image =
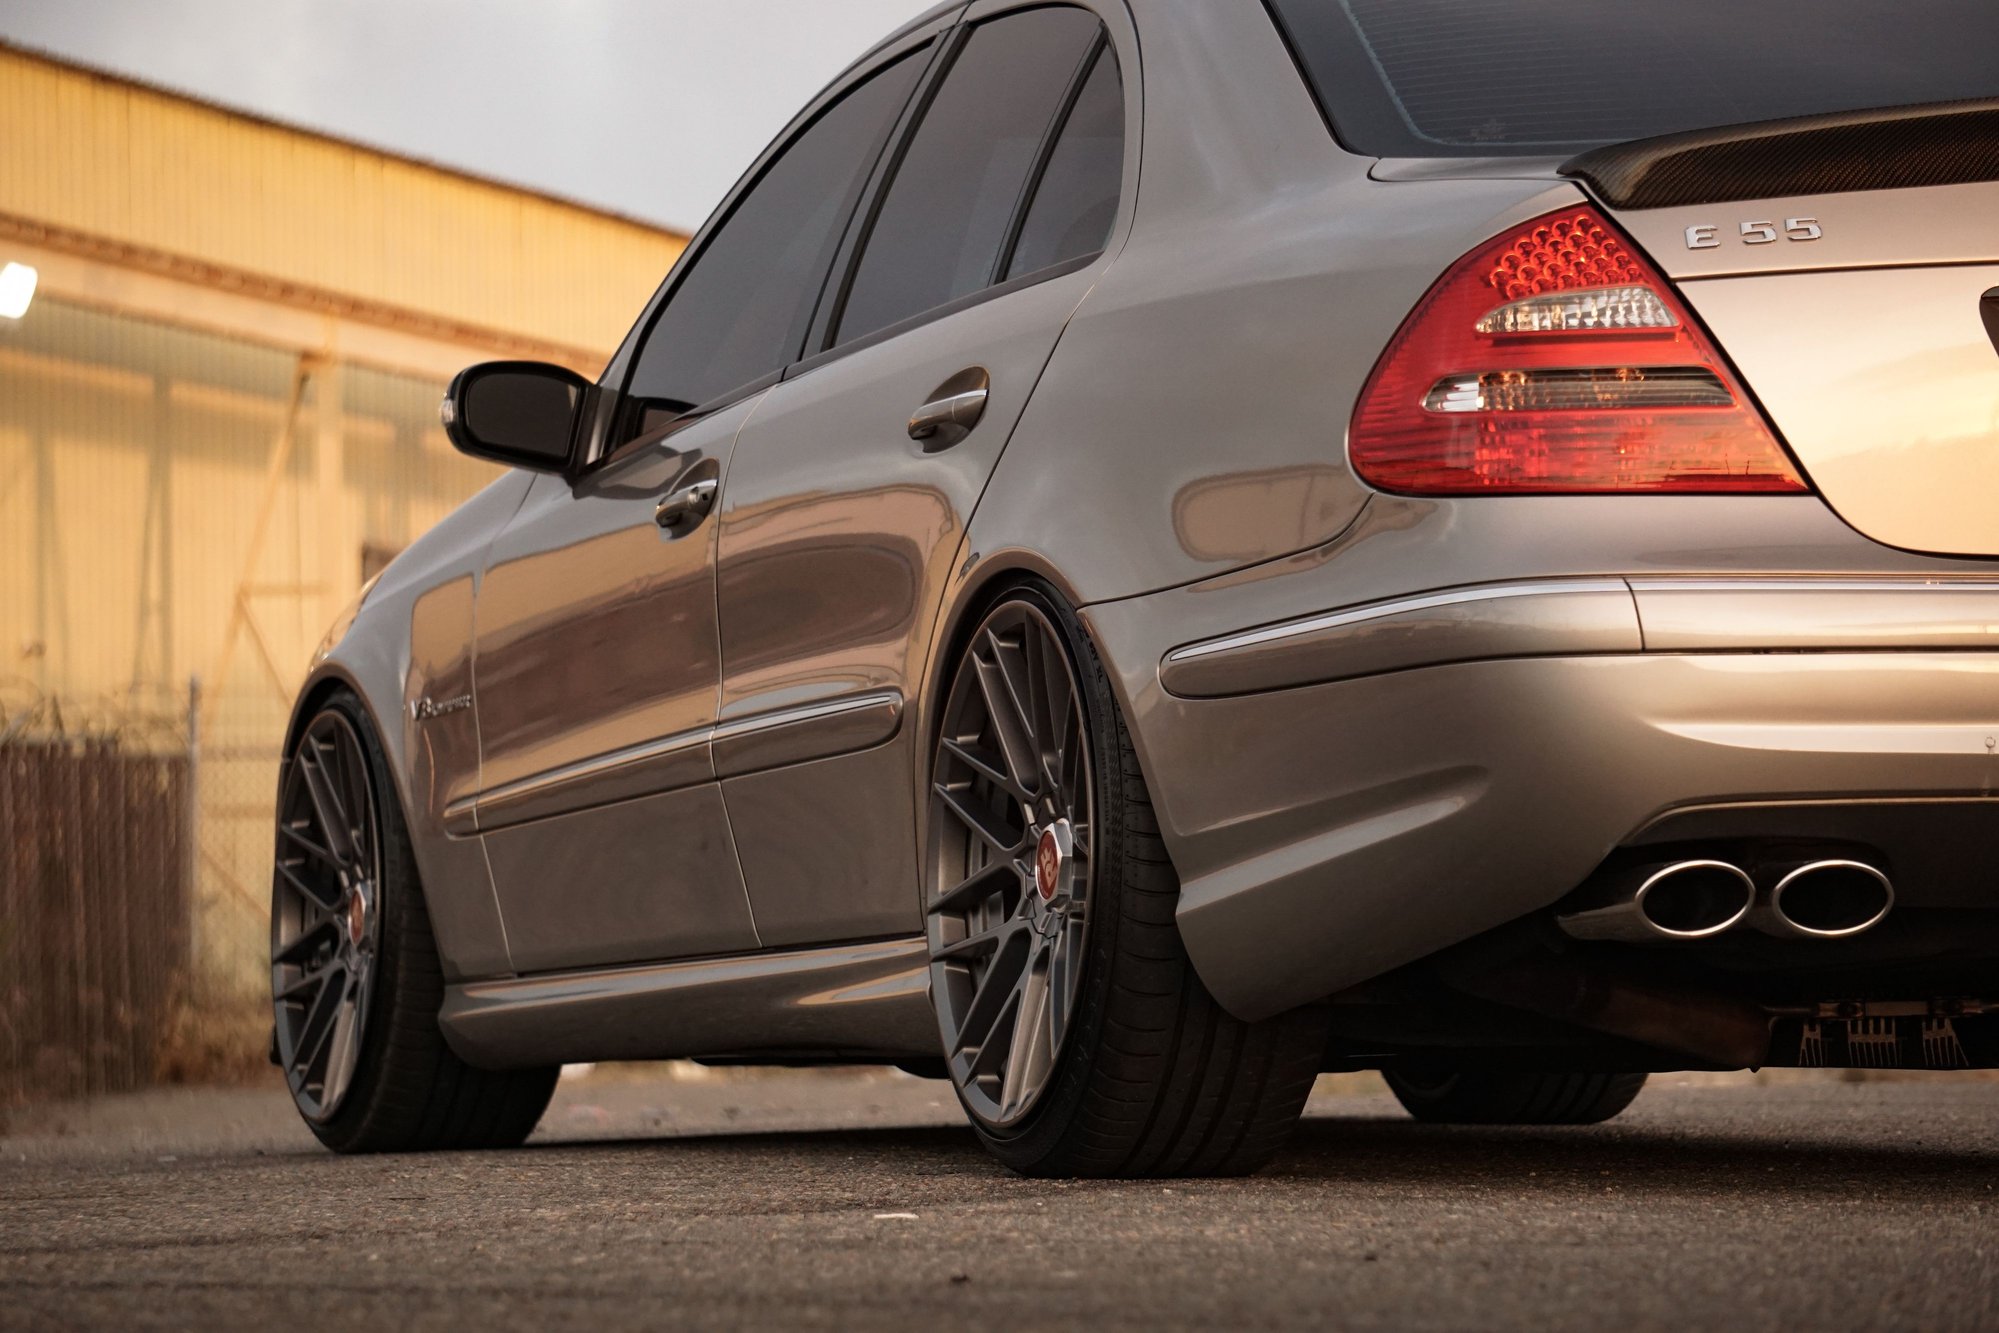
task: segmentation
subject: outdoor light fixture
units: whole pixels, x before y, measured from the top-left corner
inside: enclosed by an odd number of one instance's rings
[[[32,266],[17,262],[10,262],[0,268],[0,318],[17,320],[23,317],[31,305],[38,282],[38,271]]]

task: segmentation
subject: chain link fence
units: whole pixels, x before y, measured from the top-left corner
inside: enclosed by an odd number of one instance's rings
[[[157,1078],[188,1008],[195,810],[192,762],[183,719],[62,707],[55,699],[0,705],[0,1004],[0,1103],[35,1095],[76,1096],[135,1088]]]
[[[198,684],[175,707],[124,699],[82,704],[0,684],[0,1104],[128,1090],[154,1082],[242,1077],[263,1062],[268,1034],[268,918],[274,812],[282,721],[257,708],[221,708],[206,725]]]
[[[194,818],[192,978],[190,1007],[169,1075],[179,1079],[238,1077],[259,1066],[266,1058],[270,1024],[269,920],[277,790],[288,704],[272,696],[233,697],[193,711]]]

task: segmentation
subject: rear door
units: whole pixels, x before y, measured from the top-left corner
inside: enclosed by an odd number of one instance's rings
[[[766,946],[911,933],[921,928],[914,856],[913,736],[902,720],[924,678],[931,627],[971,512],[1066,322],[1101,270],[1129,189],[1126,141],[1128,30],[1113,40],[1095,11],[1079,7],[988,3],[970,8],[916,121],[886,165],[872,207],[863,211],[811,346],[822,348],[769,393],[741,434],[724,489],[718,567],[723,683],[715,756],[760,934]]]
[[[494,545],[476,603],[476,695],[483,760],[479,793],[468,814],[484,840],[515,967],[519,972],[751,950],[758,944],[710,754],[721,668],[714,588],[714,496],[740,430],[785,367],[795,362],[856,199],[929,62],[921,45],[889,60],[830,101],[779,151],[679,267],[637,334],[635,355],[619,357],[605,377],[591,464],[573,477],[542,476]]]

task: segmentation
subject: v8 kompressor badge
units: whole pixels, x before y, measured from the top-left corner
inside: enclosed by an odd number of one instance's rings
[[[419,698],[410,705],[411,717],[416,721],[426,721],[444,715],[468,709],[472,706],[472,697],[469,693],[434,702],[427,697]]]

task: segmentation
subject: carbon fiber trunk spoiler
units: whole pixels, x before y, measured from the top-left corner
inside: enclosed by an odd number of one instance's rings
[[[1560,174],[1587,182],[1599,196],[1615,208],[1647,209],[1777,197],[1947,185],[1999,180],[1999,98],[1847,112],[1706,129],[1632,141],[1591,150],[1562,163]]]

